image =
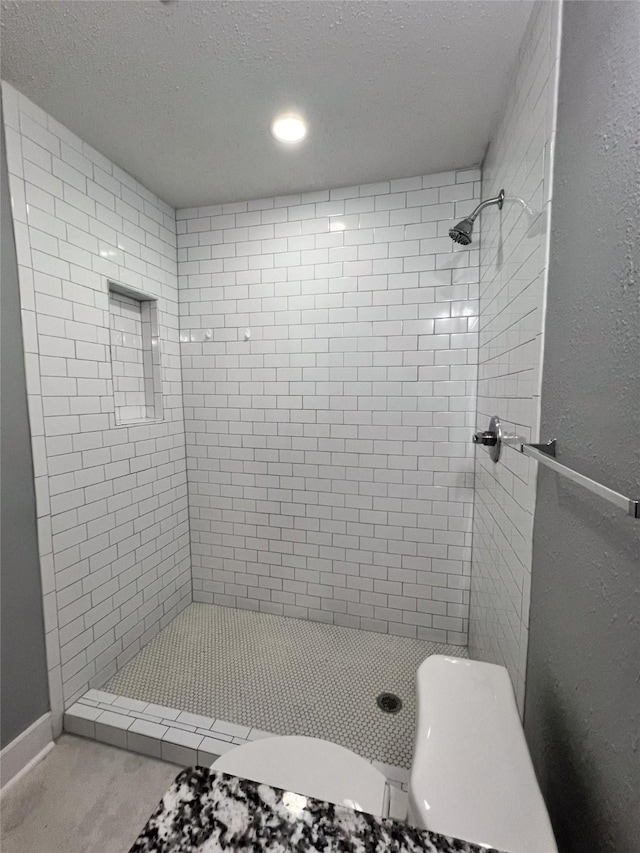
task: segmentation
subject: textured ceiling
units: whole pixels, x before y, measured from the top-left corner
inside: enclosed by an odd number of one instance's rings
[[[2,7],[2,76],[65,125],[175,207],[190,206],[374,181],[473,165],[481,160],[505,96],[507,80],[532,6],[527,0],[450,0],[378,1],[328,0],[231,0],[174,0],[170,2],[75,0],[4,0]],[[270,138],[269,123],[274,114],[289,107],[304,113],[310,125],[308,140],[296,149],[285,149]]]

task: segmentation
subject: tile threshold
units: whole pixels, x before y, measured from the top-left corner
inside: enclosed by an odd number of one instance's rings
[[[236,746],[262,738],[279,736],[273,733],[152,703],[148,703],[100,690],[90,689],[64,712],[64,729],[69,733],[107,743],[131,751],[185,766],[193,765],[210,766],[218,757]],[[410,771],[406,768],[365,758],[382,773],[394,788],[407,792]]]

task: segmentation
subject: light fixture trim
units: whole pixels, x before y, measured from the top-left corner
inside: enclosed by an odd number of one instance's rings
[[[284,112],[275,116],[271,123],[270,127],[272,136],[280,142],[291,145],[296,144],[302,141],[306,138],[308,131],[307,121],[300,115],[293,112]]]

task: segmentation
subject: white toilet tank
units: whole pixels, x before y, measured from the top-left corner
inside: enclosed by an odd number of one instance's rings
[[[505,667],[465,659],[435,655],[425,659],[417,672],[417,734],[409,788],[409,822],[416,826],[513,853],[558,853],[544,802],[535,775],[521,725],[509,676]]]

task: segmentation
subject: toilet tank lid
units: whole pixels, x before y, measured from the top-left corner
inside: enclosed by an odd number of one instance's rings
[[[410,807],[416,823],[424,828],[514,853],[556,853],[557,849],[547,812],[536,778],[525,740],[508,672],[504,667],[460,658],[436,655],[428,658],[420,666],[417,677],[417,696],[418,704],[416,745],[410,780]]]

